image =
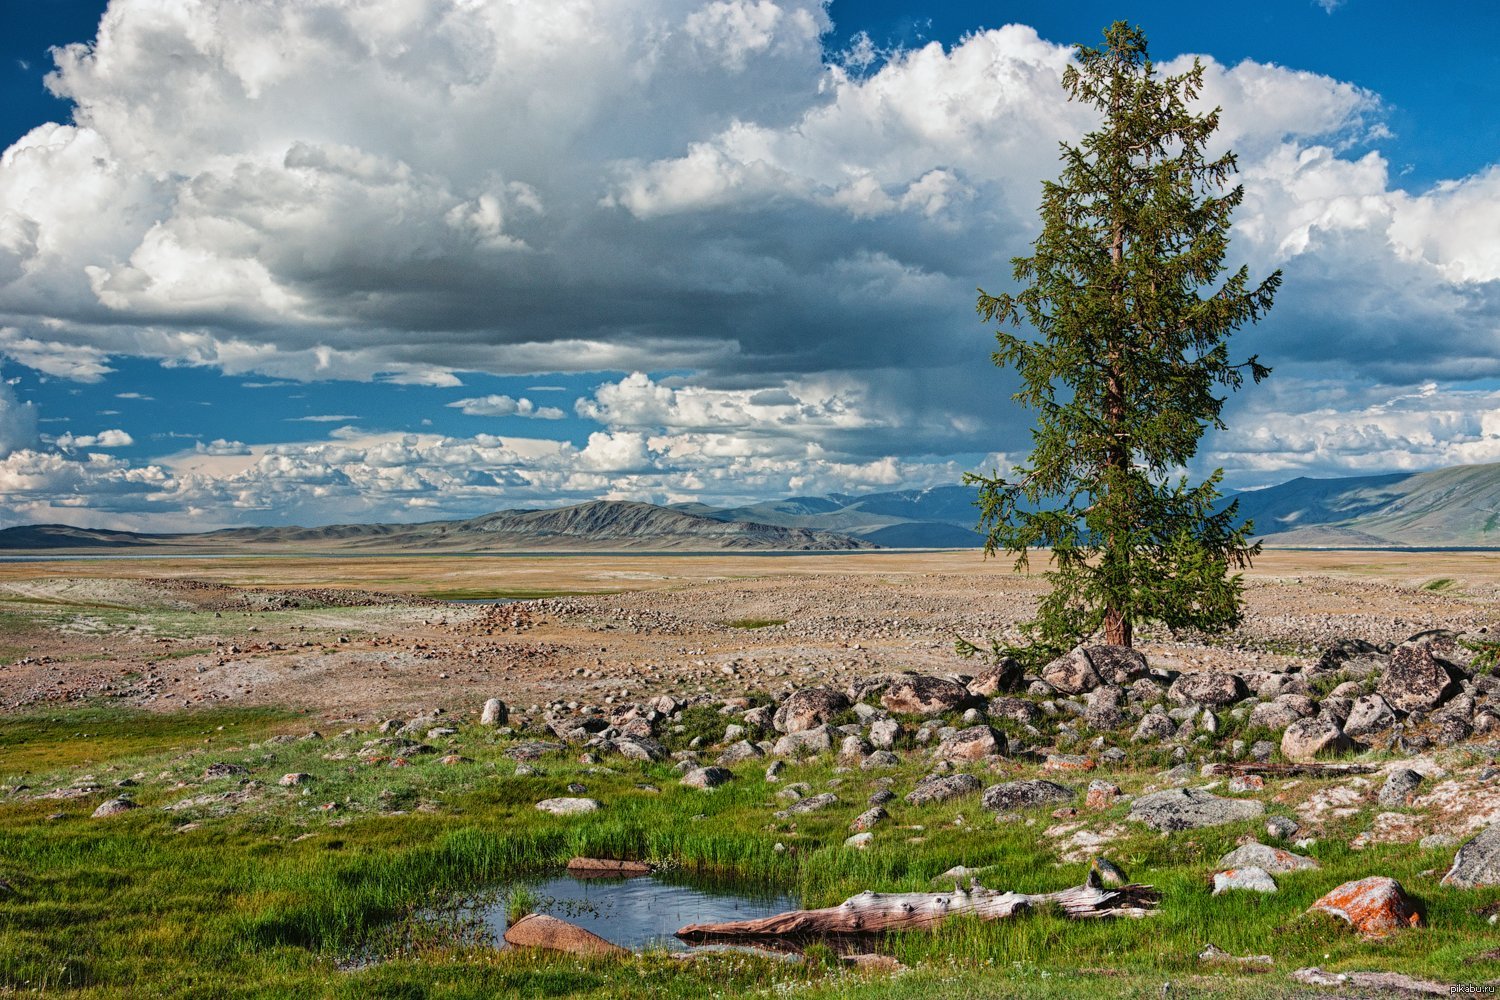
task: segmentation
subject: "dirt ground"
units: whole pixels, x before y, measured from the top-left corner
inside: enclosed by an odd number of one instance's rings
[[[218,705],[273,705],[353,722],[432,712],[471,713],[492,696],[522,708],[553,701],[635,700],[664,693],[769,691],[902,669],[936,673],[972,672],[975,666],[954,654],[954,638],[1014,637],[1044,587],[1040,579],[970,552],[881,553],[779,557],[735,555],[598,555],[74,560],[0,564],[0,711],[34,710],[46,704],[101,699],[161,710]],[[1393,642],[1429,627],[1489,632],[1500,595],[1500,553],[1273,552],[1265,553],[1247,575],[1245,623],[1237,633],[1213,640],[1149,635],[1140,645],[1153,662],[1178,669],[1268,666],[1305,661],[1336,637]],[[533,598],[504,606],[451,603],[456,596]]]

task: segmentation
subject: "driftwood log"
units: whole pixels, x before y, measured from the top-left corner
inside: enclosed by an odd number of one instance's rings
[[[1373,773],[1379,769],[1375,765],[1335,763],[1272,763],[1237,762],[1233,763],[1217,763],[1209,766],[1209,773],[1218,776],[1228,776],[1249,774],[1279,776],[1333,777]]]
[[[737,940],[794,940],[816,937],[864,935],[898,931],[928,931],[951,917],[968,916],[987,921],[1005,919],[1032,908],[1054,905],[1070,918],[1145,917],[1155,908],[1159,895],[1151,886],[1134,884],[1113,888],[1089,884],[1053,893],[1029,894],[987,889],[976,885],[951,892],[881,894],[869,890],[830,908],[792,911],[764,918],[709,924],[691,924],[676,932],[676,937],[691,943]]]

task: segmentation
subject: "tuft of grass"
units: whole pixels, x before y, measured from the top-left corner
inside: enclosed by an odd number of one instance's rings
[[[749,617],[726,621],[721,623],[728,627],[745,630],[753,630],[785,625],[787,620],[783,619]]]
[[[1456,582],[1453,578],[1436,578],[1422,585],[1422,589],[1426,591],[1437,592],[1443,592],[1451,589],[1455,586]]]

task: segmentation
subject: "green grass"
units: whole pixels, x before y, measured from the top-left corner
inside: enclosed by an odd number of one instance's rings
[[[1380,844],[1360,853],[1344,845],[1378,810],[1330,822],[1312,851],[1322,869],[1279,876],[1279,894],[1212,897],[1206,882],[1215,860],[1246,836],[1263,835],[1259,821],[1163,836],[1124,821],[1125,804],[1086,818],[1092,830],[1120,823],[1126,832],[1103,852],[1163,894],[1160,912],[1145,921],[1068,922],[1043,911],[992,925],[958,920],[933,933],[896,936],[882,946],[915,970],[894,980],[859,977],[824,959],[795,965],[735,954],[685,963],[659,956],[588,960],[494,951],[417,916],[443,899],[489,887],[517,909],[535,904],[513,888],[577,854],[651,861],[670,879],[718,879],[795,892],[807,906],[832,905],[860,891],[933,890],[933,878],[953,865],[988,866],[985,885],[1039,893],[1079,884],[1085,863],[1060,863],[1047,809],[998,825],[973,797],[918,810],[897,799],[866,852],[841,846],[878,776],[837,770],[831,758],[790,765],[780,785],[763,781],[763,761],[736,767],[737,779],[710,794],[682,788],[672,767],[606,758],[604,767],[583,766],[572,753],[542,759],[536,776],[517,777],[496,733],[467,726],[438,749],[459,750],[471,761],[447,766],[430,754],[396,769],[361,752],[369,732],[317,741],[255,742],[277,731],[299,731],[295,716],[229,712],[152,716],[88,709],[0,720],[0,768],[13,775],[15,754],[26,754],[27,783],[40,790],[72,782],[84,759],[102,785],[126,773],[143,775],[131,792],[144,808],[103,821],[88,816],[112,788],[80,800],[0,800],[0,876],[15,892],[0,895],[0,991],[37,989],[73,996],[384,997],[575,996],[1037,997],[1079,992],[1160,997],[1163,980],[1190,984],[1194,996],[1284,995],[1295,967],[1394,969],[1447,982],[1475,982],[1500,975],[1491,928],[1476,908],[1500,898],[1500,889],[1458,890],[1438,884],[1453,851]],[[1429,927],[1372,943],[1302,913],[1334,884],[1373,874],[1396,876],[1425,907]],[[1271,954],[1278,970],[1261,977],[1203,970],[1193,957],[1210,941],[1233,954]],[[776,792],[793,781],[835,791],[841,802],[822,812],[776,820]],[[557,819],[532,806],[580,781],[606,808],[591,817]],[[215,816],[211,805],[171,813],[158,808],[193,794],[248,793],[252,800],[233,815]],[[202,782],[203,768],[218,760],[247,765],[262,788],[245,787],[240,776]],[[1157,778],[1152,770],[1103,770],[1093,773],[1135,794]],[[901,793],[927,770],[919,752],[894,775]],[[341,973],[339,960],[372,952],[388,959],[370,968]],[[726,716],[685,714],[684,721],[721,735]],[[312,774],[307,793],[275,784],[290,770]],[[1035,771],[1018,764],[1002,778],[1027,777]]]
[[[1453,578],[1437,578],[1425,583],[1422,587],[1423,590],[1434,592],[1443,592],[1451,589],[1455,586],[1456,582]]]
[[[746,630],[753,630],[778,626],[786,624],[786,619],[758,618],[752,618],[733,619],[722,623],[726,626],[732,628]]]
[[[453,601],[528,600],[578,596],[594,596],[619,592],[615,590],[570,590],[514,588],[499,590],[488,588],[458,588],[441,590],[423,591],[422,596],[437,600]]]

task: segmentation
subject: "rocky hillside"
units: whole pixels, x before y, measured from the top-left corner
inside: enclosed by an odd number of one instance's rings
[[[0,529],[0,550],[168,549],[190,551],[254,549],[424,551],[511,551],[560,548],[618,550],[839,551],[877,548],[874,543],[835,532],[706,517],[649,504],[618,501],[597,501],[559,509],[504,511],[465,521],[440,521],[411,524],[361,524],[302,527],[247,528],[184,534],[149,534],[76,528],[63,525],[36,525]]]

